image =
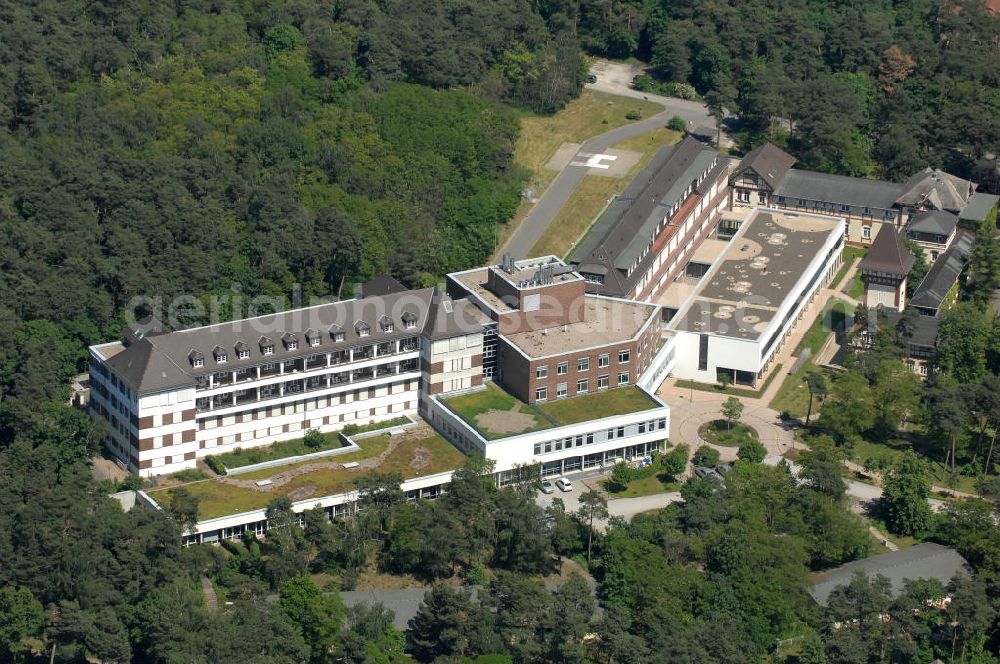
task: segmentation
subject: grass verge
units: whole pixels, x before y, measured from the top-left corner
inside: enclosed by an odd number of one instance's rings
[[[620,142],[612,147],[643,153],[639,161],[624,178],[615,178],[598,175],[587,175],[575,191],[573,195],[552,221],[532,250],[531,255],[547,255],[568,256],[572,250],[585,236],[595,218],[613,197],[623,192],[639,172],[647,166],[660,147],[675,143],[681,138],[681,134],[664,128],[658,128]]]
[[[613,491],[609,488],[612,483],[607,480],[601,483],[608,492],[610,498],[629,498],[647,496],[667,492],[680,490],[680,484],[670,476],[664,473],[660,473],[656,475],[631,481],[623,490]]]
[[[680,379],[675,382],[675,388],[680,389],[690,389],[747,398],[759,398],[765,393],[771,384],[781,373],[783,366],[781,363],[777,364],[758,390],[752,390],[730,386],[723,388],[719,383],[711,384],[690,380]]]
[[[578,98],[572,101],[562,110],[551,116],[542,116],[524,113],[521,119],[521,131],[515,147],[514,159],[516,164],[528,170],[532,176],[528,185],[533,189],[536,197],[540,197],[558,173],[544,167],[563,143],[582,143],[590,138],[624,125],[634,122],[625,117],[629,112],[636,111],[643,119],[662,111],[662,107],[647,101],[585,89]],[[514,217],[498,229],[498,247],[502,245],[518,226],[532,207],[532,203],[523,200]]]

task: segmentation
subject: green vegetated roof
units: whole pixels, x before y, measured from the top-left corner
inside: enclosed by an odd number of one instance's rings
[[[232,484],[220,478],[185,485],[186,490],[199,499],[199,518],[203,520],[263,508],[276,498],[286,496],[295,501],[340,494],[353,490],[356,480],[373,471],[385,474],[400,473],[406,480],[459,468],[464,462],[464,454],[439,435],[426,430],[401,435],[398,441],[392,439],[388,433],[357,440],[360,450],[327,459],[322,459],[233,476],[228,479],[249,483],[271,478],[275,483],[268,491]],[[376,468],[343,469],[342,464],[350,462],[362,462],[378,457],[390,449],[390,445],[394,446]],[[165,508],[169,506],[171,494],[175,487],[147,492]],[[317,468],[305,472],[298,472],[299,468],[315,464]],[[281,482],[289,472],[298,473],[286,481]],[[428,454],[417,452],[424,449]]]
[[[608,417],[657,408],[661,405],[639,388],[632,386],[602,391],[531,405],[526,404],[494,383],[487,383],[486,389],[443,399],[445,405],[478,431],[485,439],[494,440],[516,435]]]

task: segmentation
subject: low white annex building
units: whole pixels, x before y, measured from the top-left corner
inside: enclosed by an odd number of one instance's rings
[[[773,360],[808,305],[841,265],[844,240],[844,221],[831,217],[766,209],[754,209],[730,242],[726,250],[713,264],[668,323],[669,345],[673,350],[672,375],[714,384],[725,373],[734,384],[753,386],[766,374]]]

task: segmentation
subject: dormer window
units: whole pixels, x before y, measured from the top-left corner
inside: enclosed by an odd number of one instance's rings
[[[329,327],[329,332],[332,339],[335,343],[344,341],[344,333],[343,329],[338,325],[334,324]]]
[[[316,347],[320,345],[321,341],[321,335],[314,329],[310,328],[310,329],[306,331],[305,336],[308,346],[312,347]]]
[[[259,346],[263,355],[268,356],[274,354],[274,342],[269,338],[265,336],[262,336],[259,341]]]
[[[250,350],[249,346],[242,341],[239,341],[235,346],[235,348],[238,359],[243,360],[250,358]]]
[[[409,311],[404,311],[401,316],[402,321],[405,329],[415,329],[417,322],[417,316],[413,312]]]
[[[383,316],[379,321],[380,328],[383,332],[388,333],[392,332],[394,329],[394,325],[391,319],[387,316]]]
[[[362,321],[358,321],[355,325],[356,334],[360,337],[366,337],[370,335],[370,326],[366,322]]]
[[[213,352],[215,360],[218,364],[222,364],[227,362],[228,358],[226,351],[217,345]]]
[[[287,333],[281,337],[287,351],[292,351],[297,349],[297,339],[295,335],[291,333]]]
[[[204,358],[203,354],[196,350],[192,350],[189,354],[189,359],[191,363],[193,368],[200,368],[204,366]]]

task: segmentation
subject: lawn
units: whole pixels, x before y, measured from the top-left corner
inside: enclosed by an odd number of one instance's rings
[[[229,469],[291,457],[339,448],[343,445],[338,431],[323,434],[324,440],[322,445],[311,448],[305,445],[304,438],[300,438],[275,443],[265,447],[243,449],[239,448],[216,457],[220,461]],[[351,434],[403,425],[412,422],[407,417],[397,417],[389,420],[352,428],[347,431]]]
[[[585,237],[588,230],[611,198],[620,194],[649,162],[660,147],[675,143],[681,138],[681,134],[661,127],[625,140],[613,146],[617,149],[630,150],[642,153],[642,157],[624,178],[614,178],[598,175],[589,175],[583,180],[543,234],[532,250],[531,255],[545,255],[568,256],[576,245]]]
[[[833,331],[847,320],[849,315],[853,315],[855,306],[845,301],[833,297],[826,305],[821,315],[817,317],[794,352],[794,356],[799,356],[808,347],[813,355],[817,354]]]
[[[862,248],[850,246],[845,246],[842,253],[843,261],[842,265],[834,277],[831,283],[831,287],[836,287],[844,279],[851,267],[854,260],[863,257],[867,252],[867,248]]]
[[[545,403],[538,406],[541,411],[560,425],[568,425],[590,420],[641,411],[660,407],[649,395],[636,387],[624,387],[615,389],[587,394]]]
[[[860,276],[861,275],[854,275],[845,291],[848,296],[855,300],[861,300],[864,295],[864,284]]]
[[[631,111],[637,111],[643,119],[663,111],[662,106],[642,100],[619,96],[585,89],[578,98],[570,102],[564,109],[552,116],[542,116],[525,113],[521,120],[521,131],[515,147],[514,159],[516,164],[528,170],[532,176],[529,185],[533,190],[536,197],[540,197],[558,173],[544,167],[563,143],[582,143],[588,139],[615,128],[635,122],[624,117]],[[533,205],[527,201],[523,201],[513,219],[499,228],[498,247],[504,243]]]
[[[496,439],[518,434],[550,428],[552,424],[535,408],[521,401],[492,382],[488,382],[484,390],[464,394],[443,400],[445,405],[488,439]],[[477,421],[478,416],[487,414],[491,411],[498,411],[502,413],[511,413],[514,417],[503,420],[504,430],[493,430]],[[521,421],[524,426],[516,426],[514,421]]]
[[[351,490],[356,479],[363,477],[366,472],[353,469],[327,467],[299,475],[272,491],[259,491],[222,482],[218,479],[189,484],[183,488],[199,499],[199,519],[207,519],[262,508],[277,497],[294,494],[295,500],[339,494]],[[406,479],[437,473],[461,467],[464,462],[464,455],[439,435],[432,434],[402,441],[376,469],[381,474],[399,473]],[[335,461],[325,462],[339,464],[376,457],[387,449],[390,438],[388,433],[358,440],[361,450],[337,457]],[[265,479],[290,470],[291,465],[239,476],[239,480]],[[412,467],[417,447],[426,449],[430,454],[426,464],[418,469]],[[159,491],[149,491],[150,495],[164,507],[169,505],[172,488]],[[311,463],[325,463],[320,459]]]
[[[833,378],[836,374],[835,370],[818,367],[810,361],[801,366],[797,374],[787,376],[768,407],[780,412],[786,412],[796,418],[805,418],[808,409],[809,393],[805,381],[806,376],[812,373],[821,372],[825,375],[828,385],[832,382]],[[817,417],[821,403],[818,399],[814,399],[812,416]]]
[[[622,491],[609,491],[609,498],[631,498],[652,495],[666,492],[679,490],[680,484],[670,476],[662,472],[656,475],[631,481]],[[606,481],[602,484],[607,488],[609,482]]]
[[[732,447],[739,447],[745,443],[758,439],[757,431],[746,425],[738,423],[730,426],[726,420],[716,420],[702,425],[698,431],[699,437],[708,442],[716,445]]]

